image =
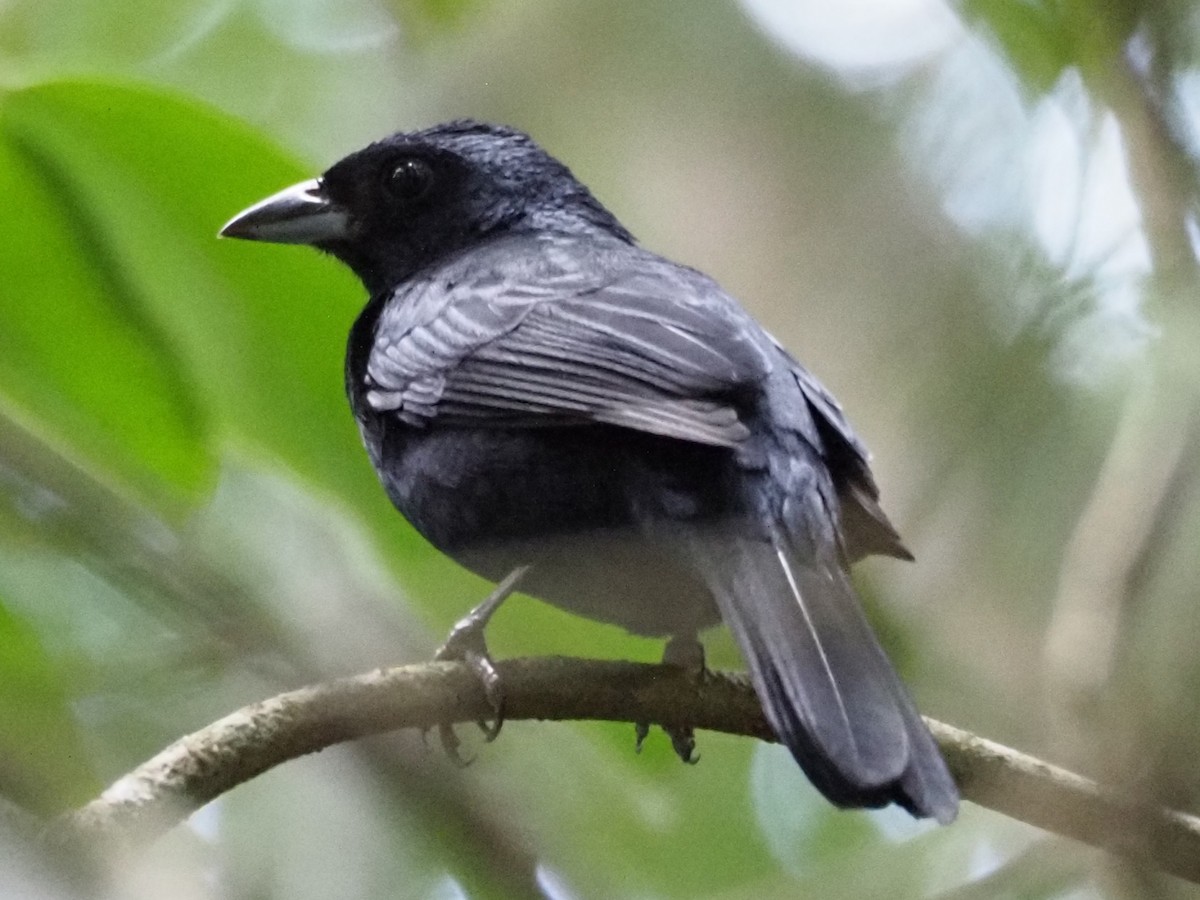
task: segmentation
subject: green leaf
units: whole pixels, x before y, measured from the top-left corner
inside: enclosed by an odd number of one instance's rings
[[[98,789],[98,785],[88,765],[60,675],[32,629],[0,602],[0,723],[0,791],[15,802],[41,813],[54,813],[85,800]]]
[[[264,443],[305,471],[331,473],[344,468],[330,444],[341,450],[356,443],[340,394],[340,360],[344,335],[360,302],[351,280],[306,250],[265,252],[261,247],[217,241],[217,229],[237,210],[306,173],[242,127],[199,106],[157,91],[95,83],[59,82],[11,94],[4,110],[8,128],[59,162],[80,202],[95,223],[140,309],[178,355],[195,391],[224,433]]]
[[[206,107],[162,91],[108,83],[62,81],[10,93],[3,104],[3,129],[57,164],[68,187],[118,269],[135,317],[149,324],[141,333],[170,348],[182,374],[176,384],[186,384],[219,444],[225,441],[284,463],[310,483],[333,493],[380,529],[394,545],[404,528],[380,489],[363,452],[344,397],[342,367],[346,335],[364,300],[362,288],[347,270],[307,248],[271,247],[217,239],[217,230],[236,212],[279,188],[313,175],[318,168],[300,166],[245,126]],[[422,548],[421,559],[434,558]]]
[[[175,353],[155,324],[146,317],[103,222],[96,218],[71,178],[70,160],[19,127],[9,97],[0,102],[0,193],[5,199],[6,214],[0,220],[0,268],[5,274],[4,302],[0,306],[0,410],[27,429],[52,442],[93,473],[124,482],[139,491],[184,498],[193,496],[211,481],[213,466],[205,444],[205,425]]]
[[[962,8],[965,16],[981,22],[993,33],[1017,74],[1025,85],[1038,93],[1048,92],[1055,84],[1065,69],[1075,63],[1072,37],[1056,3],[1045,3],[1028,0],[966,0]]]

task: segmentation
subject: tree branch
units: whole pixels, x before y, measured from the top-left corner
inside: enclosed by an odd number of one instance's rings
[[[55,840],[135,846],[152,840],[213,799],[281,763],[351,739],[407,727],[427,729],[444,722],[473,722],[490,714],[481,687],[464,664],[437,662],[386,669],[306,687],[248,706],[180,740],[114,783],[101,796],[59,820],[50,830]],[[1075,774],[951,726],[927,720],[966,799],[1044,829],[1153,864],[1170,873],[1200,884],[1200,818],[1134,802]],[[676,667],[551,657],[508,660],[497,664],[506,688],[508,719],[640,721],[694,727],[774,741],[748,682],[741,676],[713,673],[698,684]]]

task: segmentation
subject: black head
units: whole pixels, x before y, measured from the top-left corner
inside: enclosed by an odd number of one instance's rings
[[[460,119],[420,131],[394,134],[340,160],[319,178],[279,193],[236,216],[222,231],[223,235],[268,241],[312,244],[334,255],[353,268],[373,294],[392,288],[420,269],[489,237],[521,231],[553,231],[575,234],[598,230],[632,243],[632,237],[569,171],[525,134],[515,129]]]

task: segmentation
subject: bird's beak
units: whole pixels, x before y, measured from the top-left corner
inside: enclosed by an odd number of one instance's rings
[[[350,222],[347,212],[328,198],[319,179],[311,179],[281,191],[244,210],[228,222],[219,232],[219,236],[278,243],[317,244],[351,238]]]

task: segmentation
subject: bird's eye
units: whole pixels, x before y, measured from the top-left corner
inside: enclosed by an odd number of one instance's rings
[[[433,173],[429,164],[423,160],[415,158],[407,158],[401,160],[390,169],[385,178],[385,185],[389,193],[398,200],[405,202],[415,201],[427,193],[433,182]]]

